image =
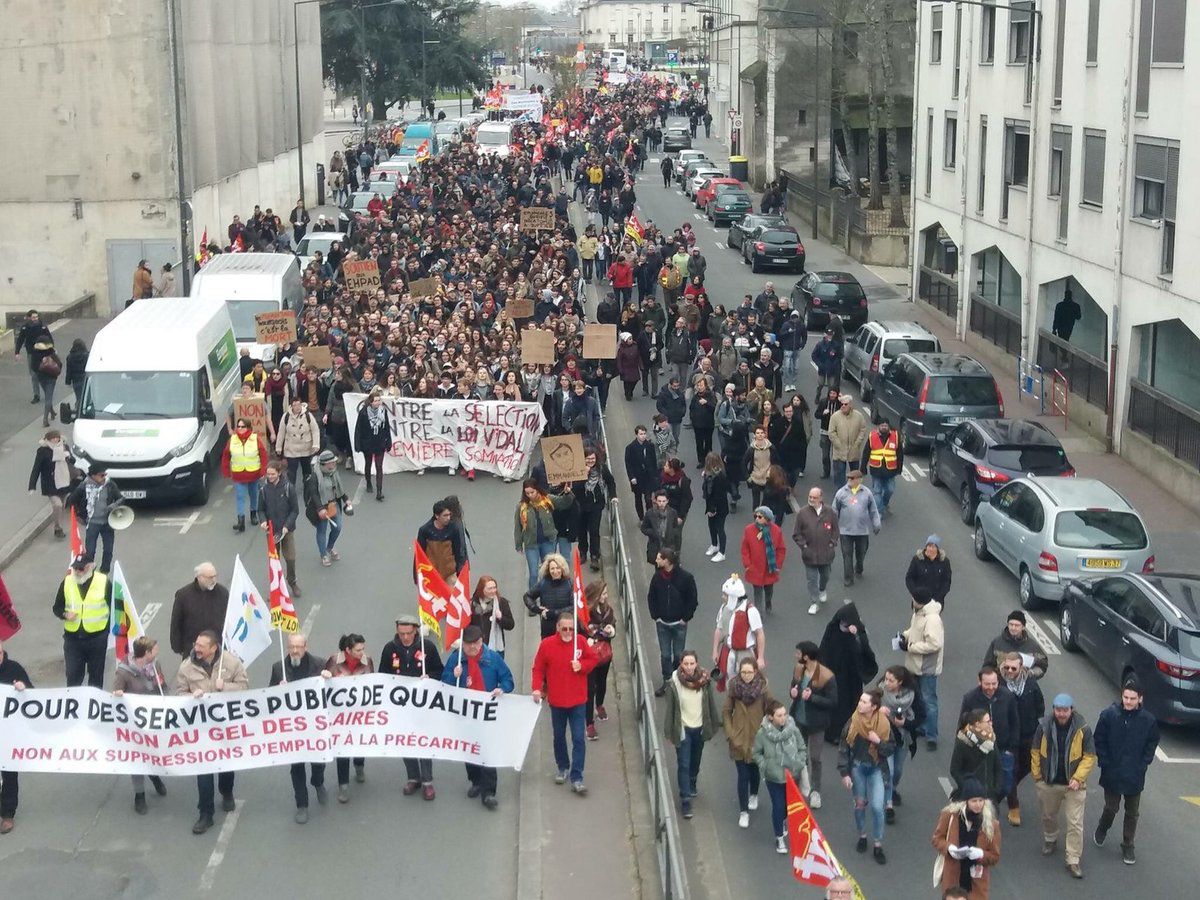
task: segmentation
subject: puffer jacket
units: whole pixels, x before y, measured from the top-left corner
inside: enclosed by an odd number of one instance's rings
[[[905,584],[911,596],[916,599],[932,599],[943,605],[951,585],[952,577],[950,560],[941,548],[934,560],[929,560],[922,547],[911,560],[905,578]]]
[[[931,601],[913,611],[908,629],[903,632],[903,636],[907,643],[905,654],[905,668],[917,675],[940,675],[943,667],[944,645],[944,629],[941,617],[941,604],[936,601]]]
[[[781,729],[765,716],[756,735],[752,751],[754,762],[758,765],[761,775],[766,781],[778,784],[786,781],[785,772],[790,772],[797,781],[807,764],[807,747],[798,727],[789,716]]]

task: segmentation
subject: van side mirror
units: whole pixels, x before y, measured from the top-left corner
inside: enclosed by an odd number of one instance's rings
[[[75,420],[75,416],[68,401],[62,401],[60,405],[59,415],[61,423],[64,425],[69,425]]]
[[[211,401],[207,400],[200,400],[198,419],[202,422],[207,421],[216,424],[216,419],[215,412]]]

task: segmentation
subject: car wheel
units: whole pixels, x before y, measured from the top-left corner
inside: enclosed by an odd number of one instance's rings
[[[938,466],[938,456],[936,448],[931,449],[928,468],[928,477],[930,484],[935,487],[939,487],[943,485]]]
[[[1060,637],[1064,649],[1070,652],[1078,652],[1080,648],[1076,636],[1074,625],[1074,612],[1069,602],[1064,602],[1060,615]]]
[[[973,541],[973,547],[975,556],[980,560],[987,561],[992,559],[992,555],[987,545],[986,538],[981,523],[976,519],[974,530]]]
[[[975,492],[968,484],[964,484],[961,488],[959,493],[960,515],[961,521],[965,524],[969,524],[974,520],[976,511],[978,504],[978,498]]]
[[[873,395],[868,383],[866,381],[864,376],[860,378],[860,391],[862,402],[870,402]]]
[[[752,272],[757,274],[760,270],[760,265],[756,256],[751,262],[751,266]]]
[[[902,455],[908,455],[909,451],[909,444],[906,431],[906,421],[901,419],[897,427],[899,435],[898,444]]]
[[[1041,600],[1035,593],[1032,577],[1028,569],[1023,565],[1020,572],[1018,589],[1019,601],[1022,608],[1028,611],[1037,610],[1041,605]]]

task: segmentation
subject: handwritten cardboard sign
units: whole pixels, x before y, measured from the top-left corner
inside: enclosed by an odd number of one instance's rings
[[[343,262],[343,272],[347,289],[355,294],[363,291],[374,292],[382,284],[377,262],[373,260],[354,260]]]
[[[426,278],[413,280],[409,286],[409,291],[412,297],[420,297],[431,296],[435,294],[438,286],[437,278]]]
[[[512,318],[516,319],[527,318],[532,318],[534,311],[534,301],[530,298],[513,298],[508,300],[505,307]]]
[[[279,310],[255,314],[256,340],[259,344],[270,345],[293,343],[297,337],[296,313],[291,310]]]
[[[552,332],[536,329],[528,329],[521,332],[521,364],[549,365],[554,363],[554,354],[555,340]]]
[[[585,462],[585,454],[581,434],[569,434],[556,436],[544,437],[540,441],[545,467],[547,482],[552,485],[581,480],[587,477],[587,468]]]
[[[553,209],[542,207],[530,207],[521,210],[520,224],[522,230],[532,231],[545,230],[553,230],[555,226],[555,217]]]
[[[589,324],[584,327],[583,353],[584,359],[612,359],[616,358],[617,340],[617,326],[612,324]]]
[[[264,394],[252,394],[248,397],[236,396],[233,403],[234,421],[244,418],[248,420],[252,431],[258,435],[261,440],[269,442],[269,417]]]
[[[333,366],[333,358],[331,349],[327,346],[308,346],[300,348],[300,354],[305,366],[311,365],[319,371],[325,371]]]

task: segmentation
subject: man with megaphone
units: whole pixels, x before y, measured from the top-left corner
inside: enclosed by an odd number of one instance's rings
[[[115,533],[109,514],[124,503],[124,497],[116,484],[108,480],[105,465],[93,461],[89,469],[88,476],[74,489],[69,502],[75,509],[79,520],[85,523],[85,554],[89,560],[94,560],[98,542],[102,537],[104,545],[99,571],[107,575],[110,571],[114,553]],[[116,523],[126,527],[122,521],[122,515],[118,514]]]

